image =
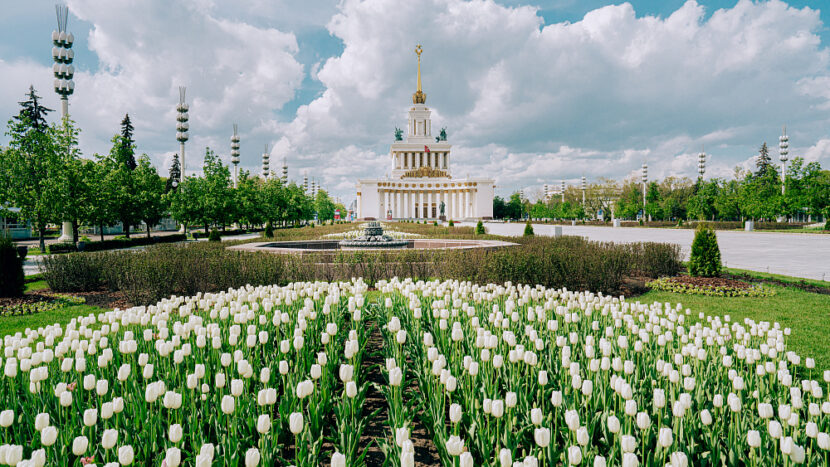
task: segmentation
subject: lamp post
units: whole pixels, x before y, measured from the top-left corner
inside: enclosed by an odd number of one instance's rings
[[[702,146],[702,151],[698,155],[698,168],[699,180],[703,181],[702,180],[706,169],[706,160],[707,156]]]
[[[181,179],[184,180],[186,176],[185,147],[185,143],[189,138],[188,134],[189,128],[189,117],[188,113],[189,107],[185,101],[186,93],[186,86],[179,86],[179,102],[176,108],[177,112],[177,130],[176,139],[180,144]]]
[[[564,203],[565,201],[565,182],[563,179],[561,182],[561,202]]]
[[[789,140],[786,131],[786,126],[784,126],[782,136],[779,137],[779,148],[780,158],[782,165],[782,197],[785,193],[786,167],[786,163],[788,160],[788,156]]]
[[[546,203],[549,199],[549,188],[547,184],[544,184],[543,189],[543,198]]]
[[[306,192],[307,192],[309,188],[308,177],[307,172],[305,172],[303,178],[303,191]]]
[[[270,159],[269,150],[267,142],[264,147],[264,152],[262,155],[262,175],[264,179],[268,179],[270,167],[269,166],[269,157]]]
[[[53,31],[51,35],[53,46],[52,50],[54,83],[54,90],[60,96],[61,104],[61,120],[65,121],[68,117],[68,97],[74,93],[74,68],[73,64],[74,54],[72,48],[74,41],[74,35],[67,31],[68,15],[68,7],[64,5],[56,5],[57,30]],[[73,242],[73,225],[71,221],[63,221],[62,226],[62,232],[58,242]]]
[[[283,158],[282,175],[282,181],[283,185],[287,185],[288,177],[288,172],[287,161],[285,157]]]
[[[238,135],[238,126],[235,122],[233,125],[233,134],[231,138],[231,161],[234,166],[234,186],[238,188],[238,165],[240,161],[240,139]]]
[[[643,196],[643,219],[645,219],[646,213],[646,205],[647,201],[646,197],[646,193],[648,177],[648,169],[647,162],[644,162],[642,166],[642,174]]]
[[[587,187],[586,178],[585,176],[582,176],[581,180],[582,200],[582,204],[583,208],[585,207],[586,199],[586,191]]]

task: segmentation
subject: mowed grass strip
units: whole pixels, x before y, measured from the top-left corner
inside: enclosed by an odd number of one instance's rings
[[[54,310],[27,315],[9,316],[0,317],[0,338],[20,332],[22,332],[26,329],[36,329],[58,323],[64,325],[68,323],[74,318],[91,314],[97,314],[109,310],[89,305],[73,305],[71,306],[61,307]]]
[[[657,302],[681,303],[684,309],[690,309],[692,321],[696,321],[700,312],[713,316],[721,316],[730,315],[732,322],[743,323],[744,318],[749,318],[757,322],[761,321],[778,322],[783,328],[790,327],[793,333],[787,338],[787,348],[796,352],[802,357],[802,366],[806,357],[813,357],[816,362],[816,370],[822,371],[830,368],[830,295],[807,292],[793,287],[770,286],[776,293],[770,297],[715,297],[659,291],[650,291],[640,296],[627,299],[647,303]]]

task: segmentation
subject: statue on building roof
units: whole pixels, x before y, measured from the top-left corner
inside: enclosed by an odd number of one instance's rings
[[[436,142],[446,141],[447,140],[447,136],[446,127],[443,127],[440,132],[438,137],[436,137]]]
[[[395,134],[395,141],[402,141],[402,133],[403,133],[401,129],[397,127],[395,127],[394,136]]]

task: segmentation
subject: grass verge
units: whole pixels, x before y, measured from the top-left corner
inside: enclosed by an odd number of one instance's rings
[[[0,338],[20,332],[28,328],[35,329],[58,323],[64,325],[74,318],[92,313],[96,314],[107,310],[89,305],[74,305],[56,309],[51,311],[19,316],[9,316],[0,318]]]
[[[802,358],[811,357],[816,359],[816,370],[830,369],[830,342],[827,338],[830,333],[830,295],[807,292],[793,287],[773,286],[775,293],[772,297],[714,297],[658,291],[650,291],[640,296],[629,298],[644,303],[660,302],[681,303],[683,307],[692,310],[691,318],[696,321],[699,312],[715,316],[731,315],[732,322],[742,323],[745,317],[758,321],[778,322],[783,327],[792,328],[792,335],[787,339],[788,348],[798,353]]]
[[[791,284],[799,286],[812,286],[822,288],[830,289],[830,281],[825,281],[814,279],[801,278],[783,275],[760,272],[742,269],[730,268],[723,268],[722,273],[736,276],[739,278],[750,280],[765,280],[777,282],[785,284]]]

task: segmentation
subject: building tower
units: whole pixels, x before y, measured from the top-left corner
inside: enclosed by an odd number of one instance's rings
[[[586,178],[585,176],[582,176],[581,180],[582,200],[582,204],[583,208],[585,207],[586,199],[586,191],[587,187]]]
[[[282,174],[281,178],[283,185],[287,185],[288,181],[288,173],[287,160],[284,156],[283,161],[282,170]]]
[[[303,178],[303,189],[304,193],[308,192],[309,186],[309,182],[307,172],[305,172]]]
[[[702,147],[701,151],[698,155],[698,167],[699,179],[702,180],[705,172],[706,166],[706,161],[707,155]]]
[[[54,90],[60,96],[61,104],[61,122],[68,118],[68,97],[74,93],[74,67],[73,63],[74,55],[72,48],[74,41],[74,36],[67,31],[68,15],[68,7],[64,5],[56,5],[57,30],[53,31],[51,35],[53,46],[52,50],[54,83]],[[71,242],[73,238],[73,227],[71,221],[63,221],[62,226],[62,231],[59,241],[64,242]]]
[[[782,136],[779,137],[779,146],[780,160],[782,164],[782,195],[786,194],[785,193],[786,167],[786,164],[789,158],[788,156],[789,150],[789,140],[786,131],[786,125],[783,128]]]
[[[238,188],[238,165],[240,161],[240,139],[238,135],[238,126],[235,122],[233,125],[233,134],[231,138],[231,161],[234,167],[234,186]]]
[[[186,176],[185,143],[189,139],[188,135],[189,127],[189,114],[188,116],[189,107],[185,101],[186,87],[182,86],[179,86],[179,102],[176,108],[177,112],[177,131],[176,138],[180,145],[180,154],[181,176],[182,180],[184,180]]]
[[[269,164],[269,160],[270,156],[267,142],[264,147],[264,151],[262,155],[262,177],[267,180],[269,175],[270,168]]]
[[[646,213],[646,194],[648,178],[648,169],[647,162],[644,161],[642,168],[642,175],[643,197],[643,219],[645,219]]]
[[[564,203],[565,201],[565,182],[563,179],[561,182],[561,202]]]

